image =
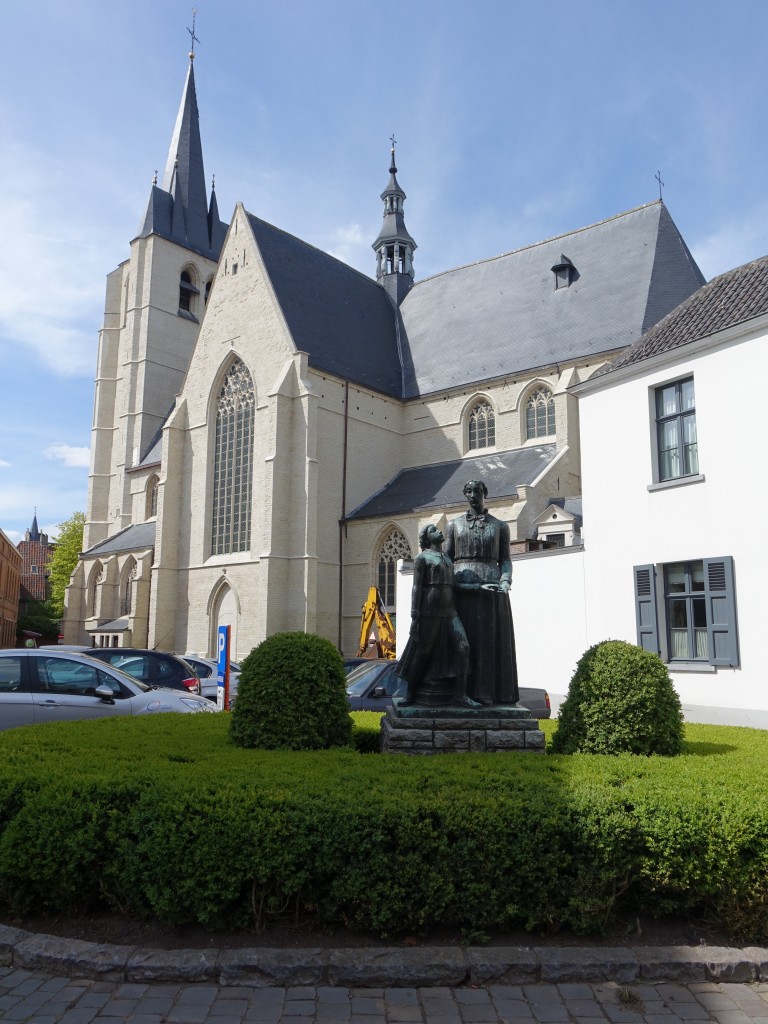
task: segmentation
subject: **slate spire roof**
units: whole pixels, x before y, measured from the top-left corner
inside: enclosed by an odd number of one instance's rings
[[[139,232],[139,237],[157,234],[210,258],[217,260],[227,227],[220,221],[213,194],[210,209],[207,197],[192,54],[190,61],[181,101],[172,137],[161,186],[153,183],[145,216]]]
[[[26,538],[31,541],[40,541],[40,533],[37,520],[36,512],[35,512],[31,526],[28,532],[29,536]]]

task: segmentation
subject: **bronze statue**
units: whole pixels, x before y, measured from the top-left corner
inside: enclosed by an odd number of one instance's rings
[[[470,506],[465,515],[452,519],[447,528],[446,553],[453,562],[455,583],[455,603],[469,643],[469,667],[466,693],[482,705],[513,704],[519,700],[514,634],[508,593],[511,581],[510,533],[508,524],[492,516],[485,507],[487,488],[482,480],[472,480],[462,489]]]
[[[408,641],[397,672],[407,682],[406,695],[399,703],[399,707],[415,704],[478,707],[466,694],[468,648],[467,637],[454,603],[453,566],[442,550],[444,536],[437,526],[430,524],[420,530],[419,539],[421,553],[415,558],[412,595],[411,628]]]

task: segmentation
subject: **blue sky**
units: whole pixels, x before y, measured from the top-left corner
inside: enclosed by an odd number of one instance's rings
[[[220,212],[226,220],[240,199],[250,211],[373,274],[372,243],[381,223],[380,193],[387,181],[389,136],[396,133],[399,182],[407,193],[406,225],[418,244],[415,263],[418,278],[585,226],[657,198],[660,169],[667,206],[707,278],[768,252],[768,138],[765,131],[768,6],[763,0],[631,0],[590,0],[562,5],[516,0],[260,0],[197,0],[196,76],[206,172],[215,175]],[[37,511],[40,528],[55,533],[55,525],[86,505],[96,343],[103,310],[105,275],[126,258],[145,206],[154,169],[162,174],[187,67],[192,5],[172,0],[40,0],[4,5],[0,65],[0,368],[0,527],[17,542]]]

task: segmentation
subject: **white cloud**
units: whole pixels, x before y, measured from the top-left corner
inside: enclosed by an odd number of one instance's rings
[[[70,180],[78,171],[11,140],[0,176],[5,237],[9,244],[0,251],[0,277],[4,282],[0,304],[0,333],[5,341],[30,351],[30,358],[39,359],[44,366],[63,376],[88,375],[93,371],[96,335],[102,303],[104,268],[109,265],[105,253],[108,223],[96,225],[83,205],[60,203],[59,194],[79,195]]]
[[[359,268],[368,264],[373,265],[373,256],[370,249],[370,244],[373,239],[368,239],[364,234],[362,227],[359,223],[353,222],[345,226],[337,228],[334,232],[331,244],[327,251],[331,255],[351,266]],[[366,265],[366,270],[370,269]]]
[[[72,468],[89,468],[90,462],[90,449],[87,447],[74,447],[60,442],[51,445],[46,448],[43,453],[47,459],[60,461],[66,466]]]
[[[7,468],[11,467],[11,463],[5,460],[1,459],[0,460],[0,468]]]
[[[711,278],[759,257],[765,254],[765,240],[768,235],[768,203],[757,208],[746,215],[723,225],[692,246],[692,254],[707,279]]]

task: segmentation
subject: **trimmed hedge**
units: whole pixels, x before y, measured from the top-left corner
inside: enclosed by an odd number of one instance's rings
[[[233,742],[242,747],[267,749],[314,750],[348,745],[352,736],[343,660],[337,649],[326,638],[302,632],[284,632],[272,635],[252,650],[242,663],[236,701],[231,715],[230,736]]]
[[[213,926],[264,925],[281,914],[392,935],[450,927],[473,933],[521,925],[548,930],[566,925],[583,932],[599,930],[619,909],[657,915],[678,913],[728,926],[740,941],[768,940],[768,732],[688,725],[686,747],[681,757],[470,755],[423,758],[361,755],[350,749],[298,753],[239,749],[227,740],[228,716],[221,714],[54,724],[0,733],[0,904],[13,913],[94,911],[107,906],[132,916]]]
[[[680,700],[665,665],[657,655],[624,641],[605,640],[589,648],[578,663],[565,700],[559,710],[558,727],[552,742],[552,751],[558,753],[616,754],[620,753],[678,755],[683,749],[683,717]]]

